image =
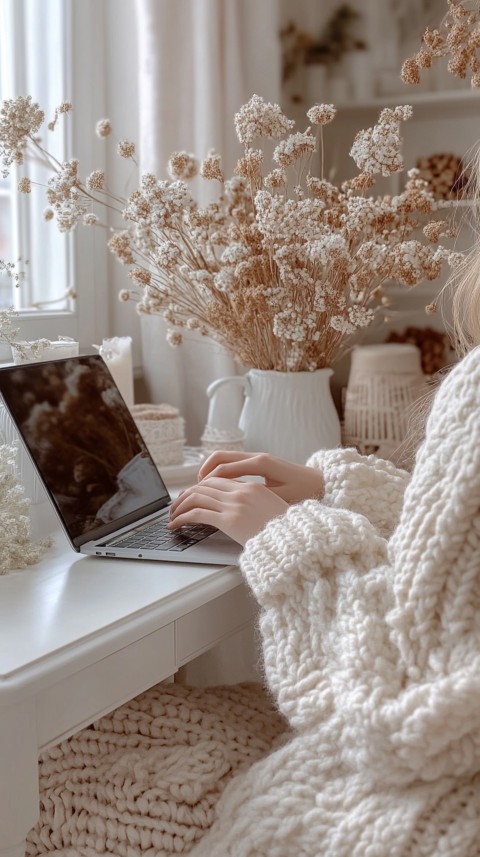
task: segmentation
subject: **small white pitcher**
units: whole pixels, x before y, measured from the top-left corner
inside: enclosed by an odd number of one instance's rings
[[[309,372],[282,372],[252,369],[244,375],[224,377],[212,383],[207,389],[207,395],[210,400],[208,426],[218,426],[220,416],[225,429],[225,408],[217,394],[221,387],[228,384],[241,385],[245,396],[241,413],[231,415],[229,428],[238,428],[245,433],[245,449],[251,451],[265,451],[298,463],[304,463],[309,456],[318,449],[334,448],[340,444],[341,437],[339,417],[335,408],[330,389],[330,380],[333,370],[327,368]]]

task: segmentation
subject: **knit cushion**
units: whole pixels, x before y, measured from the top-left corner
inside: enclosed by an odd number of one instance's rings
[[[149,853],[157,857],[188,852],[212,824],[215,804],[226,785],[235,773],[266,754],[286,728],[284,720],[275,710],[260,685],[250,684],[217,687],[210,689],[186,687],[178,684],[162,684],[151,689],[42,755],[40,762],[40,821],[28,836],[27,855],[61,852],[64,857],[87,857],[105,853],[128,857]]]

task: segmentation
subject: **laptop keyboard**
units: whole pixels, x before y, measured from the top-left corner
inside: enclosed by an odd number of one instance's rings
[[[174,532],[167,529],[168,517],[157,519],[108,542],[108,546],[119,546],[123,548],[144,549],[142,550],[182,551],[198,543],[217,531],[214,527],[201,524],[186,525]]]

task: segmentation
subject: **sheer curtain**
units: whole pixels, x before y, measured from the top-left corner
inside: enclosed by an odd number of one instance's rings
[[[270,101],[278,102],[280,94],[279,17],[276,0],[136,0],[137,7],[139,50],[139,101],[141,168],[166,178],[165,166],[173,150],[188,150],[203,158],[211,147],[221,153],[225,173],[230,176],[240,151],[233,125],[233,115],[255,92]],[[142,317],[142,347],[145,378],[151,400],[168,402],[179,407],[186,420],[188,442],[197,444],[204,429],[208,408],[205,390],[210,382],[222,376],[236,374],[238,367],[228,355],[204,339],[185,341],[179,349],[172,349],[165,341],[165,328],[162,318]],[[183,669],[183,680],[199,684],[230,683],[257,678],[255,645],[252,632],[243,632]],[[206,181],[196,187],[198,201],[205,203],[214,189]]]
[[[139,105],[141,168],[166,178],[165,166],[172,151],[187,150],[202,158],[211,147],[221,153],[225,173],[230,176],[240,151],[232,122],[234,114],[255,92],[268,100],[278,102],[280,94],[279,17],[277,0],[136,0],[137,8],[139,48]],[[238,367],[220,348],[193,334],[179,349],[173,349],[165,342],[165,323],[156,317],[142,317],[142,345],[145,379],[151,401],[166,401],[179,407],[186,420],[188,442],[198,444],[205,424],[208,408],[205,390],[211,381],[222,376],[236,374]],[[196,188],[198,201],[206,203],[215,192],[214,183],[200,182]]]

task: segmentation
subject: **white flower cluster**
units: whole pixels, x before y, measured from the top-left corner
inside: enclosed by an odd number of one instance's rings
[[[12,308],[4,310],[0,310],[0,342],[11,344],[15,341],[18,331],[14,326],[13,320],[15,316],[14,310]],[[7,264],[12,265],[12,263],[3,263],[4,267]]]
[[[23,496],[24,490],[17,480],[15,473],[15,466],[16,448],[5,445],[0,445],[0,574],[4,574],[11,570],[24,568],[37,562],[45,551],[53,543],[49,537],[36,544],[32,542],[30,531],[30,519],[28,513],[30,501]]]
[[[293,127],[295,123],[284,116],[279,106],[266,103],[259,95],[254,95],[234,116],[235,127],[238,139],[242,144],[249,145],[258,137],[263,137],[273,139],[281,137]]]
[[[378,123],[370,129],[360,131],[356,136],[350,152],[351,156],[360,170],[365,173],[374,174],[380,173],[385,176],[404,168],[402,152],[402,140],[400,134],[400,121],[406,121],[412,114],[412,109],[409,105],[392,110],[388,108],[382,111]]]
[[[0,109],[0,156],[3,166],[2,176],[6,178],[9,173],[9,167],[15,163],[19,165],[23,164],[25,151],[29,141],[35,138],[44,120],[44,113],[37,104],[32,102],[32,97],[28,96],[4,101]]]

